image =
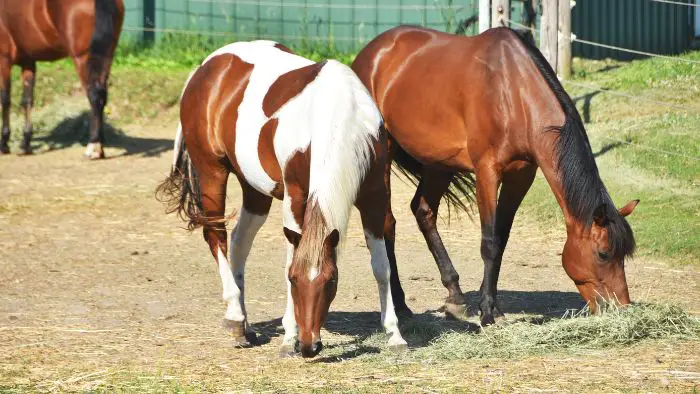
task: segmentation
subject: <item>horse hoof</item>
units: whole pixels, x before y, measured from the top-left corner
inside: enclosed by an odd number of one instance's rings
[[[244,335],[240,337],[233,337],[232,342],[233,347],[236,348],[249,348],[253,346]]]
[[[105,154],[101,143],[88,143],[85,153],[85,157],[90,160],[97,160],[105,158]]]
[[[469,317],[474,316],[470,312],[467,304],[457,304],[446,302],[444,305],[444,310],[446,318],[455,320],[464,321],[468,320]]]
[[[295,357],[297,354],[293,345],[282,345],[279,351],[279,354],[280,358],[286,358]]]
[[[0,146],[0,154],[9,154],[10,152],[10,150],[8,146],[6,145],[2,145],[4,146]]]
[[[26,156],[31,155],[33,154],[33,150],[30,146],[29,148],[22,148],[20,154],[18,155],[22,156]]]
[[[407,352],[408,350],[408,345],[405,343],[401,343],[399,344],[395,344],[389,345],[389,350],[393,353],[398,353],[398,354]]]

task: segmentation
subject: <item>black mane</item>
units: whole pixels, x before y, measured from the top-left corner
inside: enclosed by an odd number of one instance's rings
[[[611,255],[618,259],[632,255],[635,248],[635,242],[632,230],[627,221],[617,211],[600,177],[593,153],[580,116],[573,102],[560,83],[554,71],[538,49],[528,40],[515,32],[556,97],[564,112],[566,117],[565,123],[561,126],[551,126],[546,131],[558,133],[556,166],[564,191],[564,198],[570,212],[587,226],[592,224],[594,211],[602,204],[606,205],[608,235]]]

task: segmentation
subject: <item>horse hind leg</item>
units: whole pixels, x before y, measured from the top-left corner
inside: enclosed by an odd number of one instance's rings
[[[243,202],[239,215],[238,221],[231,234],[230,243],[230,263],[235,283],[239,290],[238,305],[235,305],[235,300],[229,303],[224,320],[224,326],[234,333],[244,330],[244,335],[249,344],[257,344],[257,335],[249,326],[244,298],[244,277],[246,262],[256,235],[266,220],[271,206],[272,198],[261,193],[254,189],[243,179],[239,176],[239,182],[242,188]],[[238,311],[242,312],[243,320],[236,320],[241,318]]]
[[[464,319],[470,316],[467,304],[459,284],[459,276],[448,254],[437,229],[437,219],[440,200],[448,188],[452,179],[452,174],[440,171],[425,169],[423,173],[415,195],[411,203],[411,209],[416,219],[418,225],[434,258],[440,272],[442,284],[448,291],[448,296],[445,302],[445,311],[448,316],[458,319]]]
[[[405,294],[400,282],[395,252],[395,241],[396,221],[391,206],[391,168],[392,164],[391,155],[392,151],[391,146],[393,142],[389,138],[388,142],[390,155],[385,164],[384,173],[384,180],[386,191],[387,200],[386,211],[384,214],[384,238],[391,271],[390,282],[393,302],[397,315],[403,318],[409,318],[414,315],[407,305],[405,299]]]
[[[223,220],[225,216],[225,208],[226,188],[228,176],[228,170],[218,165],[207,165],[201,160],[194,164],[195,173],[199,175],[199,182],[201,197],[201,205],[203,225],[203,235],[218,266],[218,270],[222,284],[222,297],[228,306],[225,315],[224,325],[233,338],[235,346],[244,347],[251,346],[245,335],[245,314],[240,302],[242,298],[242,292],[235,280],[232,267],[227,256],[227,232]]]
[[[23,65],[22,67],[23,91],[20,107],[24,110],[25,118],[25,125],[23,133],[23,140],[21,146],[23,154],[31,154],[32,150],[31,141],[33,133],[33,126],[31,118],[31,114],[33,105],[33,101],[36,67],[36,63],[32,61]]]
[[[2,107],[2,129],[0,137],[0,154],[5,154],[10,153],[9,145],[10,131],[10,124],[11,84],[11,63],[7,57],[0,56],[0,104]]]
[[[86,90],[91,109],[89,117],[89,137],[85,155],[89,160],[100,159],[105,157],[103,146],[104,142],[104,109],[107,103],[108,95],[107,84],[109,72],[108,65],[103,62],[100,70],[89,66],[88,54],[78,57],[74,58],[74,62],[84,88]]]

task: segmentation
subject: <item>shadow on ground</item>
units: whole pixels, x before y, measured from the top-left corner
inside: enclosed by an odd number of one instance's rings
[[[382,332],[379,312],[349,312],[335,311],[329,313],[325,327],[329,332],[354,337],[350,343],[332,344],[326,346],[320,357],[315,358],[314,362],[330,363],[352,358],[367,354],[381,353],[382,349],[366,339],[375,334]],[[579,294],[574,292],[545,291],[541,292],[521,291],[500,291],[498,297],[502,311],[506,314],[506,318],[512,321],[524,320],[532,323],[539,324],[562,317],[567,310],[581,310],[585,305]],[[478,334],[481,326],[472,322],[447,319],[437,310],[429,310],[422,313],[414,313],[413,317],[401,319],[400,325],[403,336],[412,348],[419,348],[427,346],[435,339],[446,333],[453,332],[473,333]],[[275,337],[282,336],[284,332],[280,318],[253,324],[253,329],[257,331],[260,344],[267,344]],[[479,296],[477,292],[469,292],[465,295],[472,310],[478,310]],[[349,347],[346,351],[336,355],[332,349],[338,347]],[[521,313],[535,316],[525,317],[512,316]],[[332,354],[324,357],[331,350]]]
[[[104,129],[105,147],[114,147],[126,150],[121,156],[141,155],[146,156],[157,156],[171,149],[173,145],[173,140],[169,139],[147,138],[129,136],[123,130],[116,128],[105,121]],[[89,112],[86,111],[77,116],[65,118],[60,122],[47,134],[42,133],[35,138],[33,142],[40,142],[47,145],[49,151],[68,148],[78,143],[86,147],[88,140],[88,130]]]

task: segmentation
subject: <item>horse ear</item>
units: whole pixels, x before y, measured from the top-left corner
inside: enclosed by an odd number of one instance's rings
[[[336,228],[327,236],[326,240],[326,244],[330,247],[333,248],[337,247],[337,246],[339,242],[339,232]]]
[[[640,201],[641,200],[637,199],[629,202],[623,207],[618,210],[618,212],[621,216],[625,217],[632,213]]]
[[[286,227],[284,227],[283,232],[284,230],[284,234],[287,239],[295,248],[298,247],[301,238],[301,234],[298,233]]]
[[[604,227],[607,223],[608,222],[607,213],[607,204],[603,203],[598,206],[593,213],[593,221],[596,225],[600,227]]]

